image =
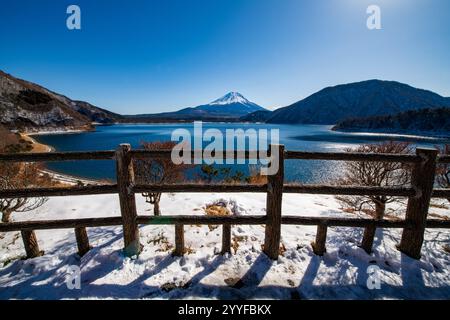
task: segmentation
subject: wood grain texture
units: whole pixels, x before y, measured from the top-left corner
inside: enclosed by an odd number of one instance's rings
[[[399,247],[400,251],[415,259],[420,259],[421,253],[421,248],[423,243],[427,217],[434,184],[438,151],[435,149],[428,149],[416,148],[416,154],[422,158],[422,162],[415,164],[412,172],[411,183],[412,187],[417,191],[417,196],[409,198],[406,211],[405,220],[414,224],[410,227],[404,229],[402,235]]]
[[[137,216],[135,196],[132,190],[134,183],[134,174],[132,162],[129,153],[132,147],[128,144],[121,144],[116,152],[116,168],[118,188],[121,212],[123,224],[124,251],[127,256],[134,256],[139,254],[141,250],[141,245],[139,241],[139,231],[137,221]]]
[[[80,257],[84,256],[91,248],[89,244],[89,240],[86,229],[85,227],[76,227],[75,230],[76,242],[77,240],[78,253]]]
[[[278,171],[274,174],[268,176],[267,196],[266,203],[267,221],[265,231],[265,236],[264,251],[267,256],[272,259],[278,259],[281,235],[282,203],[284,172],[284,146],[278,146],[270,145],[271,154],[277,150],[277,154],[274,156],[278,157]]]
[[[326,242],[327,230],[327,226],[323,224],[319,224],[317,227],[317,230],[315,242],[312,243],[313,252],[317,255],[322,256],[326,251]]]

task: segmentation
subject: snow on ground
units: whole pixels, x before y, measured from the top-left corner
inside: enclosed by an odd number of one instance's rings
[[[142,254],[134,260],[123,256],[122,227],[109,227],[87,228],[92,249],[80,259],[78,255],[73,230],[36,230],[39,245],[46,255],[23,261],[24,251],[19,232],[0,233],[0,298],[63,299],[141,298],[150,299],[266,299],[446,299],[450,298],[450,254],[443,249],[450,244],[450,230],[431,230],[426,232],[422,259],[418,261],[409,258],[395,249],[402,231],[394,229],[379,229],[375,241],[373,255],[368,255],[357,246],[362,234],[362,228],[330,228],[327,237],[327,252],[322,258],[313,254],[310,244],[314,239],[316,228],[304,226],[282,226],[282,242],[286,250],[277,262],[272,262],[260,251],[264,238],[264,226],[234,226],[232,230],[233,246],[238,251],[222,256],[218,254],[221,247],[221,229],[213,226],[185,226],[185,243],[190,253],[182,257],[172,257],[170,253],[174,242],[174,226],[155,225],[141,226],[141,242],[144,246]],[[117,195],[53,197],[42,207],[33,212],[16,214],[13,220],[34,220],[111,216],[120,215]],[[230,201],[237,213],[244,215],[265,215],[265,194],[191,194],[163,195],[161,205],[163,215],[202,214],[204,205],[220,199]],[[290,215],[347,216],[332,196],[285,194],[283,200],[283,214]],[[69,290],[66,283],[71,265],[81,266],[81,288]],[[381,288],[370,290],[367,286],[367,268],[372,265],[379,266]],[[151,214],[150,207],[140,195],[137,199],[139,214]],[[443,215],[449,215],[448,209],[433,207],[431,211]]]

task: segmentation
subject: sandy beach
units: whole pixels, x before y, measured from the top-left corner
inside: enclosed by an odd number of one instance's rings
[[[99,181],[91,179],[64,174],[53,171],[46,168],[41,172],[48,174],[57,182],[62,184],[75,185],[81,182],[85,185],[90,185],[99,183]],[[32,150],[28,152],[39,153],[52,152],[56,150],[52,146],[40,143],[31,137],[31,135],[46,134],[48,132],[40,132],[38,133],[20,133],[22,139],[29,141],[31,141],[32,145]],[[53,132],[55,134],[67,133],[63,131],[57,133]],[[76,133],[75,131],[71,132],[72,133]],[[80,130],[76,132],[81,132]]]
[[[50,152],[54,151],[54,148],[50,146],[43,144],[42,144],[38,142],[29,135],[31,134],[20,133],[22,139],[26,140],[27,141],[31,141],[33,149],[29,152],[39,153]]]

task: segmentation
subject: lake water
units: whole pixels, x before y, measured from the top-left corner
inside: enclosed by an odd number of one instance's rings
[[[416,136],[344,133],[331,131],[331,126],[315,125],[283,125],[261,124],[231,123],[203,123],[203,131],[213,127],[223,132],[227,129],[279,129],[280,135],[280,143],[285,145],[285,150],[316,151],[341,151],[346,148],[365,143],[372,143],[380,141],[395,140],[410,141],[416,145],[425,146],[432,146],[445,142],[437,139]],[[139,148],[142,141],[170,141],[173,130],[183,128],[193,132],[193,123],[187,124],[140,124],[101,126],[97,126],[96,131],[77,133],[38,135],[33,138],[40,142],[52,146],[58,151],[79,151],[112,150],[122,143],[130,143],[133,148]],[[334,161],[288,160],[285,164],[285,175],[287,181],[298,181],[306,183],[313,183],[324,182],[338,174],[341,163]],[[115,166],[113,161],[99,160],[90,161],[62,162],[47,163],[48,168],[55,171],[84,178],[97,179],[115,179]],[[234,165],[231,169],[248,172],[248,166]]]

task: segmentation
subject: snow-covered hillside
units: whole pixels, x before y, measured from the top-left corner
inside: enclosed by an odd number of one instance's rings
[[[375,241],[373,255],[368,255],[357,246],[363,230],[354,228],[330,228],[327,237],[327,252],[322,258],[313,254],[310,243],[315,238],[316,227],[282,226],[282,243],[286,250],[276,263],[270,260],[261,252],[264,236],[264,226],[233,226],[232,233],[233,254],[222,256],[218,254],[221,246],[221,228],[194,225],[185,227],[185,243],[190,253],[182,257],[172,257],[170,253],[174,240],[174,226],[141,226],[141,242],[144,246],[142,254],[136,259],[125,258],[122,253],[122,227],[87,228],[92,248],[82,259],[78,257],[73,230],[46,230],[36,231],[41,249],[45,250],[45,256],[27,260],[19,260],[25,254],[19,232],[1,233],[0,299],[17,298],[48,299],[79,298],[93,299],[104,298],[154,298],[247,299],[262,298],[285,299],[379,299],[390,298],[407,299],[450,298],[450,254],[445,250],[450,244],[450,230],[427,230],[421,261],[412,260],[395,249],[402,231],[394,229],[379,229]],[[15,214],[13,220],[34,220],[108,216],[120,215],[117,195],[98,195],[94,196],[62,197],[51,198],[45,205],[34,212]],[[256,215],[265,213],[265,194],[189,194],[163,195],[161,206],[163,214],[203,214],[203,206],[221,198],[234,208],[235,214]],[[295,215],[348,216],[340,210],[339,205],[332,196],[300,195],[286,194],[283,201],[283,214]],[[81,289],[69,290],[66,285],[70,265],[81,266]],[[382,288],[370,290],[367,286],[367,268],[372,265],[378,266]],[[137,200],[139,213],[151,214],[143,198],[139,196]],[[430,212],[449,216],[448,208],[433,206]]]

